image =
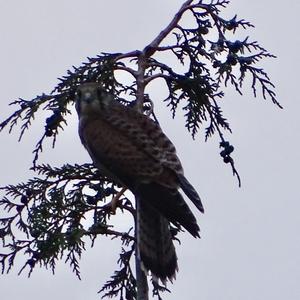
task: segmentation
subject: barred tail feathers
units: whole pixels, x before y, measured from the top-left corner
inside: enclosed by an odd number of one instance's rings
[[[140,202],[137,205],[137,241],[139,257],[144,269],[150,270],[153,276],[160,279],[164,283],[168,279],[172,281],[175,277],[176,272],[178,268],[177,263],[177,258],[174,245],[173,244],[171,233],[169,227],[169,223],[166,218],[162,215],[146,201],[142,201],[136,200]]]

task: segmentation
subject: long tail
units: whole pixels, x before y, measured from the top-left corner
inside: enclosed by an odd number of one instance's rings
[[[141,201],[137,198],[137,238],[138,252],[140,260],[144,269],[151,271],[152,275],[160,279],[164,283],[168,279],[172,281],[178,268],[177,263],[177,258],[174,245],[173,246],[172,238],[169,227],[169,223],[166,218],[162,215],[146,201]]]

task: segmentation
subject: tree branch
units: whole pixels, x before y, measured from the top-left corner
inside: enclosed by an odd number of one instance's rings
[[[156,51],[156,50],[159,45],[165,38],[174,28],[177,25],[183,14],[186,11],[193,0],[189,0],[185,2],[166,28],[160,32],[160,34],[149,44],[145,47],[138,57],[138,67],[136,79],[137,84],[136,103],[136,107],[138,111],[142,111],[144,99],[144,92],[146,84],[145,79],[145,71],[147,66],[147,62],[148,58],[152,56]]]
[[[139,200],[137,196],[136,196],[135,200],[136,206],[136,217],[135,236],[136,240],[135,249],[135,255],[136,273],[137,293],[137,300],[148,300],[148,288],[147,277],[142,267],[142,263],[140,259],[139,248],[139,212],[138,214],[139,208]]]

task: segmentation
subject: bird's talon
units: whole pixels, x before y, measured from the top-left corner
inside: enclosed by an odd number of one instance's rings
[[[119,201],[121,196],[123,195],[127,188],[123,187],[113,198],[110,203],[109,202],[106,206],[110,208],[110,211],[111,215],[115,215],[116,213],[116,211],[118,204]]]

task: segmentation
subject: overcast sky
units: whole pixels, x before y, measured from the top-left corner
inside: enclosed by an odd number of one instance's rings
[[[243,98],[231,91],[227,92],[224,102],[224,112],[231,124],[234,133],[228,137],[235,147],[234,157],[243,182],[242,188],[238,188],[236,179],[232,177],[230,168],[221,162],[216,138],[204,143],[203,134],[199,134],[196,141],[192,141],[179,118],[173,123],[167,110],[157,102],[156,109],[163,129],[173,141],[177,148],[187,176],[201,195],[206,211],[205,215],[197,214],[202,233],[202,240],[195,240],[187,234],[181,236],[182,244],[177,247],[180,271],[174,284],[170,287],[173,294],[165,295],[164,299],[241,300],[265,300],[300,299],[300,223],[299,212],[300,208],[299,175],[300,164],[299,119],[299,16],[300,6],[298,0],[288,0],[281,2],[266,0],[239,1],[234,0],[224,13],[229,16],[237,15],[255,24],[257,28],[246,33],[276,55],[278,59],[265,61],[263,65],[276,85],[277,95],[285,110],[280,110],[269,101],[264,101],[260,94],[255,100],[249,92]],[[176,0],[128,1],[80,0],[8,1],[0,0],[1,72],[0,121],[14,110],[7,104],[19,97],[30,99],[38,94],[50,92],[58,80],[72,65],[78,66],[88,56],[94,56],[101,52],[123,52],[141,48],[151,41],[170,20],[183,1]],[[100,298],[97,291],[115,270],[118,244],[102,237],[94,248],[84,253],[81,265],[82,281],[78,281],[68,266],[63,263],[59,264],[55,276],[43,269],[37,269],[29,280],[25,274],[18,277],[17,272],[20,265],[11,273],[0,277],[1,299],[47,300],[54,299],[91,300]],[[32,147],[45,126],[37,120],[33,130],[27,133],[22,143],[17,143],[16,135],[0,134],[1,156],[0,185],[19,182],[33,175],[28,171],[32,160]],[[70,117],[70,125],[59,138],[57,146],[54,150],[48,149],[42,154],[42,160],[59,166],[65,163],[82,163],[90,161],[77,136],[77,115]],[[152,92],[154,97],[160,98],[160,88],[156,87]]]

